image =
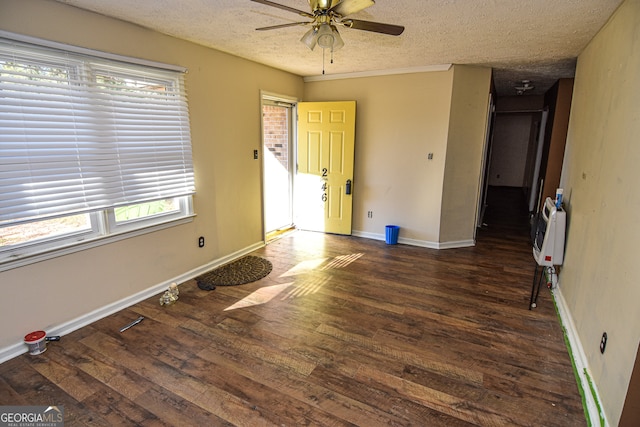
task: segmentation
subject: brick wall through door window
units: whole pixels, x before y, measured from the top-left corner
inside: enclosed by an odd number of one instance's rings
[[[264,145],[286,169],[288,166],[288,148],[289,138],[288,133],[289,129],[288,116],[288,109],[277,106],[264,105],[263,108],[264,144]]]

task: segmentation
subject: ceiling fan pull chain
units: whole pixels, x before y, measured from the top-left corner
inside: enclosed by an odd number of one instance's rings
[[[322,57],[323,61],[322,72],[323,76],[325,73],[325,50],[323,47],[322,52]]]

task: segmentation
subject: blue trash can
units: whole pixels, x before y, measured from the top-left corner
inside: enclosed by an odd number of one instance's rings
[[[385,238],[386,244],[396,244],[398,243],[398,239],[399,231],[400,227],[396,225],[386,225],[386,229]]]

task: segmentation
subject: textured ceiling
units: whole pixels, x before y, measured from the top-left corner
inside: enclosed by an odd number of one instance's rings
[[[527,93],[542,94],[559,78],[574,76],[576,58],[623,0],[377,0],[376,4],[348,17],[405,26],[405,32],[398,37],[338,27],[346,46],[334,53],[334,63],[330,63],[328,52],[324,58],[326,75],[348,73],[421,68],[444,64],[471,64],[493,67],[498,95],[515,95],[515,87],[524,79],[530,80],[536,89]],[[299,40],[309,27],[297,26],[262,32],[254,28],[307,20],[294,13],[246,0],[56,0],[64,3],[134,23],[161,32],[306,77],[322,75],[323,53],[319,46],[312,52]],[[301,10],[310,11],[308,0],[272,0],[278,3]]]

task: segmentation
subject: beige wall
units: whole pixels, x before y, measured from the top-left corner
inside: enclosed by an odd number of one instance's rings
[[[476,207],[481,148],[484,136],[490,78],[490,69],[456,66],[446,71],[309,82],[305,84],[304,101],[353,100],[357,101],[353,225],[354,233],[362,235],[384,235],[385,224],[393,224],[401,226],[400,238],[410,243],[436,247],[441,241],[441,223],[444,214],[447,227],[461,227],[465,232],[465,239],[473,239],[473,224]],[[447,200],[446,209],[443,213],[443,188],[445,184],[445,168],[452,168],[448,178],[448,189],[456,194]],[[452,210],[460,207],[458,195],[464,195],[463,208],[454,214]],[[467,113],[470,119],[459,130],[456,126],[463,121]],[[470,96],[465,98],[460,94],[470,89]],[[470,151],[460,156],[466,144]],[[367,218],[367,211],[373,211],[373,218]],[[460,96],[452,98],[454,88]],[[428,159],[428,153],[433,153],[433,160]],[[457,240],[460,236],[447,232]]]
[[[386,223],[401,226],[400,237],[437,243],[439,234],[440,212],[453,74],[451,70],[444,72],[434,72],[311,82],[305,84],[304,101],[356,100],[356,129],[353,202],[353,233],[384,234]],[[428,152],[434,152],[434,160],[427,161]],[[367,218],[367,211],[373,211],[373,218]]]
[[[50,1],[32,0],[0,0],[0,29],[69,44],[187,67],[186,84],[189,100],[197,194],[194,198],[196,217],[191,223],[0,273],[0,293],[8,297],[0,301],[0,349],[21,341],[27,332],[59,325],[181,275],[196,268],[262,242],[261,162],[253,159],[253,150],[261,148],[260,121],[260,90],[301,98],[304,84],[302,78],[132,25]],[[206,237],[206,245],[202,250],[197,247],[198,236]]]
[[[640,158],[640,1],[626,0],[606,25],[579,56],[561,185],[565,191],[569,221],[565,261],[559,279],[560,289],[570,311],[587,359],[592,378],[599,391],[604,410],[611,424],[616,425],[620,416],[640,339],[640,262],[638,244],[640,240],[640,191],[638,175]],[[609,339],[605,353],[600,355],[599,346],[601,334],[606,331]]]
[[[454,74],[444,179],[439,242],[453,244],[457,242],[464,245],[474,242],[480,182],[482,159],[485,140],[491,79],[491,68],[455,65]]]

